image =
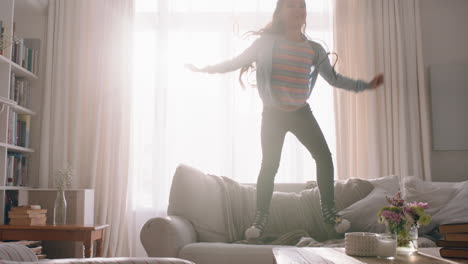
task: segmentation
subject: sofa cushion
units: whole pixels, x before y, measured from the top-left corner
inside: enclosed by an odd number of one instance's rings
[[[215,177],[207,174],[197,169],[182,164],[178,166],[174,175],[171,189],[168,210],[168,215],[173,215],[180,216],[190,221],[193,225],[197,233],[198,241],[209,242],[227,242],[227,236],[223,212],[223,204],[221,191],[221,187]]]

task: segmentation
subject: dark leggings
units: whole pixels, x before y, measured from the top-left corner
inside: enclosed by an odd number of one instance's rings
[[[322,205],[334,206],[334,172],[332,158],[328,146],[321,130],[308,104],[295,111],[289,112],[271,108],[264,108],[262,115],[261,133],[262,161],[261,168],[257,183],[257,210],[265,212],[269,210],[274,184],[274,178],[279,168],[281,153],[286,133],[289,131],[296,136],[301,143],[307,148],[316,162],[317,174],[317,182],[319,187]]]

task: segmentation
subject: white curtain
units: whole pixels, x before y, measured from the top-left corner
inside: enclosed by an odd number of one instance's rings
[[[47,61],[41,125],[40,174],[40,187],[53,187],[53,177],[57,171],[69,165],[74,169],[75,175],[72,182],[72,188],[95,188],[95,223],[103,223],[110,224],[110,229],[106,231],[104,250],[105,256],[126,256],[130,254],[128,235],[129,216],[127,203],[130,165],[131,92],[131,68],[133,5],[133,0],[82,0],[78,1],[60,0],[50,0],[48,16]]]
[[[391,174],[405,176],[414,175],[427,180],[431,180],[430,169],[430,153],[428,96],[424,83],[424,71],[422,59],[421,31],[418,0],[335,0],[335,48],[341,59],[337,70],[348,75],[370,80],[375,73],[383,72],[385,76],[385,84],[376,91],[356,94],[335,90],[335,102],[337,137],[338,178],[358,177],[363,178],[374,178]]]
[[[260,135],[260,125],[262,106],[257,90],[249,87],[244,90],[239,85],[237,72],[217,75],[195,74],[184,69],[185,62],[202,66],[226,60],[238,54],[252,43],[253,38],[243,39],[242,34],[250,30],[258,30],[270,22],[277,0],[136,0],[137,29],[135,33],[134,102],[135,106],[133,116],[134,190],[133,203],[135,224],[131,242],[137,255],[144,255],[139,240],[140,228],[148,218],[166,214],[170,186],[175,169],[179,163],[187,164],[209,173],[228,176],[241,182],[256,182],[261,162]],[[275,182],[303,182],[315,179],[315,163],[305,148],[293,136],[287,135],[279,171]],[[330,51],[333,46],[330,0],[307,1],[308,7],[307,33],[312,39],[321,43]],[[323,130],[331,150],[334,154],[335,141],[332,88],[322,80],[318,81],[309,102]]]

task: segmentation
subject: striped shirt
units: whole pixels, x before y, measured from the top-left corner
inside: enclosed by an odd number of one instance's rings
[[[283,39],[279,39],[273,48],[273,54],[271,80],[271,86],[272,92],[280,108],[286,110],[295,110],[304,105],[309,97],[311,88],[309,83],[310,79],[311,69],[314,62],[315,52],[308,41],[300,42],[294,42]]]

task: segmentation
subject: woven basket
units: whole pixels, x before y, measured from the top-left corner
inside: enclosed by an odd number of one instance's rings
[[[377,235],[376,233],[362,232],[351,232],[345,234],[345,250],[346,254],[353,256],[376,256],[377,244],[378,244]]]

